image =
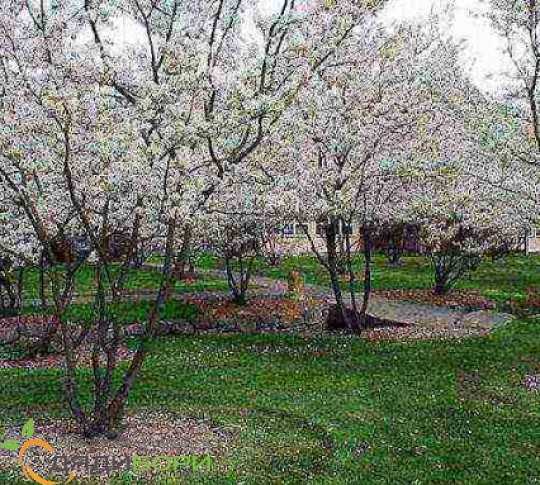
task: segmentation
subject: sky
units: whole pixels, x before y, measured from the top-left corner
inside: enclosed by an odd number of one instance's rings
[[[482,9],[481,0],[453,0],[456,6],[451,10],[451,19],[449,19],[448,31],[456,41],[463,41],[463,69],[481,90],[487,93],[497,94],[503,84],[503,80],[500,75],[504,68],[504,58],[501,52],[503,45],[502,41],[498,38],[487,21],[477,16],[472,15],[472,11]],[[381,15],[383,21],[387,26],[406,21],[421,21],[427,19],[431,11],[443,8],[451,0],[390,0]],[[136,42],[137,36],[144,35],[137,26],[124,24],[118,26],[123,38],[129,42]],[[283,0],[259,0],[259,8],[264,12],[270,14],[277,11],[282,4]],[[248,24],[244,36],[256,35],[255,25],[247,18]],[[112,36],[117,37],[119,31],[115,31]]]
[[[455,6],[452,10],[453,17],[450,21],[449,31],[456,41],[463,41],[463,67],[480,88],[488,92],[497,92],[501,86],[501,74],[504,70],[504,58],[501,52],[504,46],[503,42],[494,32],[488,21],[473,15],[474,11],[481,11],[485,7],[479,0],[455,0]],[[391,0],[384,14],[385,22],[411,21],[426,19],[433,8],[437,9],[445,4],[444,0]]]
[[[493,31],[488,22],[484,19],[476,17],[471,13],[475,11],[481,11],[483,7],[479,0],[454,0],[456,6],[451,11],[453,17],[449,26],[449,30],[455,41],[464,41],[463,68],[471,77],[478,87],[487,92],[496,93],[500,88],[502,83],[500,74],[503,70],[504,60],[501,51],[503,44]],[[427,19],[433,9],[441,9],[447,4],[447,0],[390,0],[382,15],[383,22],[389,26],[393,23],[399,23],[405,21],[421,21]],[[283,0],[260,0],[262,10],[270,13],[278,8]]]

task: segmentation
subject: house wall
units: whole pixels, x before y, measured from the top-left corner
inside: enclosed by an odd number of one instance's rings
[[[278,253],[295,255],[308,254],[312,252],[312,248],[310,240],[305,234],[299,224],[288,224],[285,229],[284,233],[277,236],[276,243],[276,249]],[[306,226],[317,251],[324,252],[326,251],[325,241],[321,236],[317,234],[317,224],[313,223],[309,223],[304,225]],[[357,227],[353,225],[351,237],[351,244],[353,247],[353,251],[357,251],[360,238]]]
[[[527,239],[526,248],[526,252],[529,253],[540,253],[540,228],[534,228],[529,235]]]
[[[288,254],[297,255],[311,253],[312,251],[311,243],[302,230],[299,224],[288,224],[284,233],[276,236],[276,251],[281,254]],[[540,253],[540,227],[532,230],[526,239],[521,238],[522,243],[519,246],[519,250],[527,253]],[[306,225],[315,245],[316,249],[321,252],[325,252],[325,242],[323,238],[317,234],[317,225],[313,222]],[[414,237],[410,237],[406,240],[405,247],[405,251],[413,253],[423,253],[424,249]],[[361,235],[357,226],[352,226],[351,243],[354,251],[359,251],[362,247]]]

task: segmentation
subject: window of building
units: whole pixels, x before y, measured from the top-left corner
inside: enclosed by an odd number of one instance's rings
[[[290,237],[294,236],[295,233],[294,228],[294,224],[290,223],[292,224],[286,224],[283,229],[283,235],[286,237]]]

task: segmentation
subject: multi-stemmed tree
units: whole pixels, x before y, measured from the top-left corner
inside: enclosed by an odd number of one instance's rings
[[[43,334],[45,342],[58,333],[66,360],[66,393],[71,410],[85,434],[92,435],[110,431],[120,415],[134,377],[140,368],[146,349],[142,343],[120,387],[114,389],[113,378],[117,364],[117,353],[121,340],[121,327],[110,311],[109,303],[118,301],[122,293],[123,277],[132,259],[133,249],[144,232],[154,232],[159,224],[167,224],[171,240],[178,212],[169,201],[166,215],[159,218],[160,198],[160,172],[152,167],[146,152],[148,148],[138,116],[128,104],[116,98],[115,89],[110,87],[105,66],[99,62],[99,51],[83,41],[87,21],[91,22],[91,13],[70,2],[61,5],[10,2],[0,17],[3,91],[1,101],[2,122],[0,175],[3,189],[9,198],[8,212],[4,218],[9,230],[3,242],[12,251],[28,250],[27,259],[42,253],[48,265],[47,284],[55,318]],[[93,258],[96,287],[94,333],[92,353],[94,396],[93,410],[87,412],[80,401],[76,369],[76,351],[77,333],[65,316],[72,302],[78,272],[89,256]],[[128,233],[131,243],[119,268],[111,265],[110,240],[119,232]],[[161,290],[147,327],[147,336],[151,336],[163,294]],[[28,246],[20,245],[20,217],[26,222],[24,230],[31,229]],[[71,242],[81,237],[88,250],[78,251]]]
[[[264,244],[268,233],[274,232],[285,222],[280,197],[272,197],[273,187],[255,165],[249,164],[242,175],[237,172],[227,177],[216,191],[215,197],[206,205],[205,215],[201,217],[200,232],[199,238],[204,240],[225,263],[227,278],[233,301],[241,306],[247,302],[247,293],[257,258],[264,255]]]
[[[285,132],[282,144],[288,157],[295,161],[291,186],[297,198],[295,206],[297,219],[319,221],[323,227],[324,249],[318,248],[310,234],[306,234],[319,261],[328,271],[342,325],[356,331],[369,322],[367,311],[371,289],[371,257],[374,239],[379,229],[403,221],[403,212],[411,198],[407,188],[416,179],[410,163],[422,157],[447,158],[453,156],[457,147],[449,133],[460,113],[455,110],[453,97],[460,95],[467,82],[457,67],[457,50],[449,43],[441,39],[436,30],[427,32],[406,26],[392,36],[382,31],[373,18],[370,33],[352,38],[336,61],[322,70],[309,91],[305,90],[287,123],[292,129]],[[352,266],[353,240],[351,228],[359,225],[365,261],[363,304],[359,308],[356,301],[356,276]],[[343,233],[352,313],[346,310],[338,268],[337,245],[339,230]]]
[[[414,221],[419,229],[419,239],[425,252],[430,259],[433,268],[434,282],[434,293],[440,295],[447,293],[464,276],[477,268],[483,257],[488,254],[495,254],[517,247],[520,242],[520,234],[525,224],[517,211],[513,194],[506,191],[488,186],[476,177],[469,175],[466,169],[455,160],[424,163],[422,174],[409,189],[412,195],[408,209],[410,221]]]
[[[60,335],[66,360],[66,397],[82,432],[89,436],[112,433],[121,418],[127,397],[142,367],[171,281],[172,267],[185,256],[199,209],[210,202],[229,172],[247,162],[317,72],[331,62],[374,3],[282,0],[280,9],[271,17],[257,16],[255,41],[247,41],[244,26],[250,3],[243,0],[75,0],[64,2],[23,2],[9,0],[0,4],[0,117],[0,183],[7,200],[2,207],[2,252],[20,253],[36,262],[42,253],[47,264],[47,282],[58,327],[49,330]],[[117,368],[117,352],[122,339],[122,330],[110,306],[121,299],[126,273],[134,261],[137,245],[151,241],[162,246],[165,254],[161,284],[148,317],[146,331],[118,386],[113,383]],[[88,407],[80,399],[76,360],[74,326],[66,322],[66,313],[73,300],[77,271],[90,260],[95,272],[95,318],[91,325],[94,402]],[[128,241],[118,255],[111,240]],[[118,25],[127,26],[122,35],[118,35]]]
[[[85,435],[113,434],[156,332],[160,311],[171,286],[174,266],[182,266],[194,237],[210,235],[228,258],[256,250],[263,233],[288,216],[321,222],[326,243],[324,254],[313,245],[314,252],[329,273],[342,322],[356,331],[366,324],[370,290],[372,241],[380,226],[387,227],[407,213],[417,182],[425,176],[421,161],[428,159],[448,161],[468,159],[457,156],[463,139],[472,147],[477,138],[466,138],[463,126],[466,82],[457,69],[456,51],[444,42],[407,27],[392,36],[383,34],[370,13],[384,2],[282,0],[272,16],[261,15],[247,0],[77,0],[63,2],[24,2],[8,0],[0,4],[0,204],[0,253],[44,268],[43,302],[51,307],[54,318],[46,330],[43,341],[59,336],[66,361],[66,397],[77,421]],[[115,386],[122,330],[113,308],[121,299],[127,276],[142,246],[161,247],[165,256],[160,284],[134,357]],[[89,262],[95,273],[95,319],[84,329],[68,321],[67,313],[74,300],[78,272]],[[91,332],[93,404],[81,402],[76,346]],[[364,298],[359,310],[356,301],[351,226],[360,226],[365,257]],[[342,236],[353,313],[346,313],[337,252],[339,230]],[[245,299],[250,271],[242,271],[239,283],[230,264],[229,276],[238,301]],[[248,39],[246,24],[257,31]],[[118,25],[125,25],[123,35],[118,35]]]

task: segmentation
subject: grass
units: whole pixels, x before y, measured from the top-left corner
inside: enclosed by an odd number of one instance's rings
[[[539,394],[525,390],[521,383],[524,375],[540,372],[540,335],[538,323],[519,320],[489,337],[456,342],[370,343],[351,337],[322,337],[309,340],[292,336],[227,336],[181,337],[157,341],[131,396],[129,409],[164,409],[213,420],[218,425],[235,432],[236,439],[229,455],[219,464],[223,472],[199,472],[178,483],[464,483],[485,484],[534,483],[540,479]],[[4,424],[23,423],[30,415],[38,419],[66,415],[58,370],[11,370],[0,371],[0,385],[3,390],[0,417]],[[81,374],[88,401],[89,390]],[[125,477],[116,483],[132,483]]]
[[[527,289],[531,287],[540,288],[540,255],[511,255],[494,262],[486,258],[477,271],[471,273],[460,281],[456,288],[467,290],[476,290],[485,296],[497,302],[501,307],[505,307],[510,300],[520,301],[525,298]],[[375,254],[372,274],[374,290],[407,289],[428,289],[433,287],[433,273],[429,260],[422,256],[404,256],[400,267],[389,267],[385,255]],[[257,264],[257,273],[276,279],[286,279],[290,271],[295,270],[303,273],[307,283],[329,286],[329,279],[326,272],[313,256],[292,256],[287,258],[277,267],[272,267],[259,260]],[[363,268],[363,260],[360,256],[354,263],[354,269],[361,279]],[[207,266],[218,264],[216,260],[205,259]]]
[[[494,262],[487,259],[480,265],[479,269],[462,279],[457,285],[457,289],[478,290],[485,296],[504,306],[510,300],[524,300],[528,287],[540,287],[540,255],[512,255]],[[428,289],[433,287],[433,273],[429,260],[421,256],[404,256],[400,267],[389,267],[384,255],[376,254],[372,272],[374,290],[405,289]],[[292,256],[284,259],[278,267],[269,266],[261,259],[256,261],[256,273],[276,279],[286,279],[290,271],[297,270],[303,273],[308,283],[329,286],[329,281],[327,273],[313,256]],[[202,275],[197,281],[190,283],[183,281],[176,281],[175,288],[177,292],[228,291],[227,280]],[[149,290],[157,288],[160,282],[160,273],[152,269],[133,269],[128,276],[126,286],[127,290]],[[76,282],[76,291],[81,294],[93,292],[94,283],[94,272],[90,266],[83,266],[77,275]],[[39,274],[36,269],[26,270],[25,279],[25,291],[28,298],[37,298],[39,294]],[[203,270],[220,268],[219,258],[207,253],[201,253],[195,260],[197,268]],[[363,259],[360,257],[355,260],[354,269],[361,278],[363,267]],[[157,262],[159,256],[153,256]]]
[[[154,302],[152,301],[138,300],[140,301],[124,302],[116,304],[109,304],[108,310],[113,318],[121,324],[143,323],[147,321],[150,314],[153,308]],[[166,301],[161,309],[160,316],[161,320],[192,320],[197,315],[198,309],[196,305],[191,304],[171,299]],[[95,311],[92,304],[73,304],[65,311],[65,320],[79,324],[86,324],[95,323]],[[35,308],[29,307],[23,311],[23,314],[32,315],[36,313]],[[52,308],[48,309],[52,312]]]
[[[526,374],[540,374],[540,320],[516,320],[487,337],[459,341],[391,342],[367,342],[354,337],[324,336],[309,339],[296,336],[272,335],[214,335],[165,338],[157,340],[129,399],[129,410],[166,410],[210,420],[235,435],[229,454],[220,460],[215,471],[190,473],[177,482],[210,484],[239,483],[254,484],[277,483],[295,484],[402,483],[524,484],[540,482],[540,393],[526,390],[522,383]],[[0,424],[20,426],[29,416],[39,420],[69,416],[63,397],[61,370],[0,369],[1,394]],[[512,256],[497,262],[486,262],[459,286],[476,290],[500,302],[523,296],[528,287],[540,285],[540,257]],[[388,268],[382,256],[377,254],[374,275],[375,288],[428,288],[432,282],[428,261],[419,257],[406,257],[401,268]],[[302,270],[310,283],[326,284],[325,275],[312,257],[287,258],[278,269],[259,264],[260,273],[283,279],[291,269]],[[144,316],[148,308],[127,303],[115,309],[127,321]],[[79,373],[85,403],[90,404],[89,370],[81,369]],[[18,470],[11,474],[0,474],[0,483],[22,483]],[[216,267],[219,261],[204,254],[197,265],[208,269]],[[175,313],[192,311],[171,302],[165,312]],[[126,475],[117,479],[117,484],[142,483]]]
[[[152,269],[143,268],[141,269],[132,269],[129,271],[125,286],[127,290],[135,291],[138,290],[151,290],[159,287],[161,279],[161,275],[159,271]],[[210,291],[214,290],[219,291],[226,291],[228,288],[227,282],[223,279],[213,278],[202,275],[199,279],[193,282],[189,282],[176,280],[174,287],[177,292],[193,292]],[[87,265],[81,267],[76,276],[75,285],[75,291],[79,294],[86,294],[94,292],[95,280],[94,270],[91,266]],[[25,272],[24,288],[26,298],[39,298],[39,271],[36,269],[30,269]],[[113,273],[118,270],[118,266],[112,266]]]

